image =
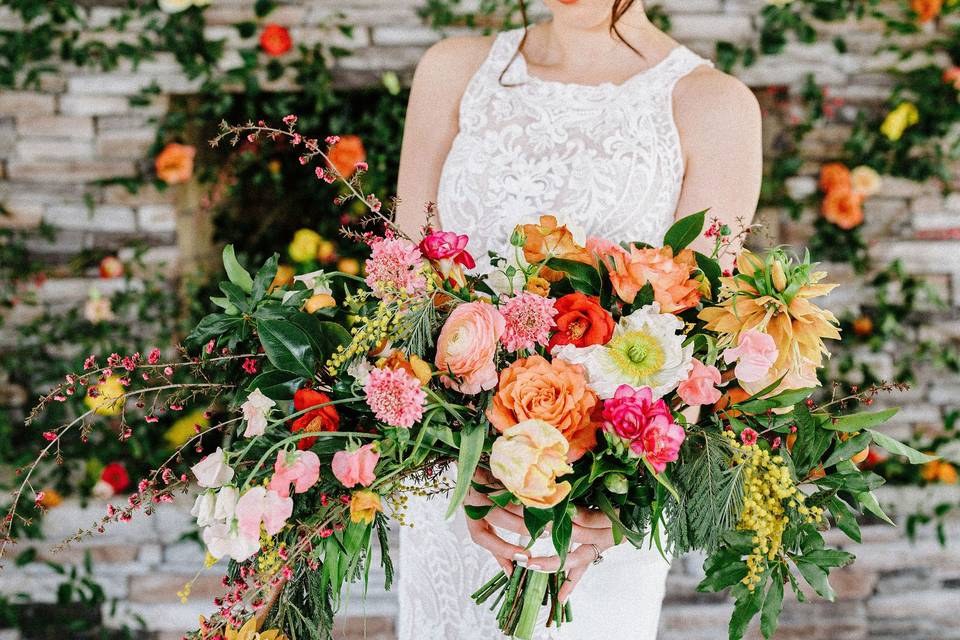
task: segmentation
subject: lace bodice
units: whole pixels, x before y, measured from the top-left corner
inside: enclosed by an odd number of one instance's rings
[[[469,234],[471,253],[484,257],[489,249],[502,252],[514,227],[542,213],[555,213],[563,222],[592,236],[659,244],[674,217],[684,173],[684,162],[672,107],[672,90],[677,81],[696,67],[710,63],[681,45],[675,48],[662,61],[621,84],[577,85],[540,79],[528,73],[523,55],[515,55],[524,31],[515,29],[498,35],[487,58],[468,85],[461,101],[459,130],[442,170],[437,203],[441,222],[446,229]]]

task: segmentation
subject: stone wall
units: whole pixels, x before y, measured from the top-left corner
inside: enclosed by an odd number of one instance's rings
[[[184,241],[192,236],[194,221],[183,189],[158,192],[149,186],[132,196],[123,186],[93,184],[96,180],[135,175],[139,168],[150,168],[145,153],[153,138],[153,120],[170,108],[171,98],[195,90],[170,57],[162,56],[134,70],[125,65],[107,74],[67,68],[44,80],[42,91],[0,92],[0,202],[12,215],[0,224],[31,227],[43,219],[63,229],[55,245],[36,244],[53,270],[83,248],[121,249],[136,237],[152,245],[149,260],[176,265],[191,249]],[[960,596],[960,559],[955,548],[943,549],[929,536],[910,546],[900,530],[868,526],[859,564],[837,577],[840,603],[787,608],[780,638],[839,640],[866,638],[918,640],[960,638],[954,615]],[[97,574],[128,615],[141,614],[161,637],[173,637],[193,624],[219,586],[214,572],[199,578],[189,605],[180,605],[176,593],[203,562],[197,545],[177,541],[187,521],[182,511],[167,509],[154,518],[115,527],[111,533],[90,543]],[[943,195],[939,186],[886,178],[882,192],[867,202],[865,231],[878,264],[899,257],[911,272],[924,274],[946,302],[946,309],[930,309],[928,324],[917,331],[941,341],[960,341],[960,197]],[[798,195],[814,190],[817,162],[835,159],[856,109],[884,99],[890,82],[882,71],[895,61],[874,51],[883,39],[879,23],[823,24],[825,35],[843,34],[850,50],[838,55],[827,37],[814,46],[791,44],[784,55],[766,58],[738,75],[759,91],[772,84],[799,88],[809,72],[845,102],[835,124],[812,133],[802,151],[809,163],[789,187]],[[353,86],[375,82],[385,70],[397,71],[406,81],[422,51],[439,37],[415,15],[421,0],[302,0],[283,3],[268,20],[288,26],[297,42],[331,38],[354,54],[336,62],[340,83]],[[668,0],[663,4],[672,21],[673,35],[705,56],[712,55],[717,38],[743,43],[754,41],[761,0]],[[676,561],[664,614],[662,639],[721,638],[730,606],[715,597],[695,593],[700,559],[686,558]],[[908,403],[889,431],[902,437],[915,428],[938,432],[944,412],[960,404],[960,380],[923,371],[918,385],[900,400]],[[211,36],[228,38],[232,51],[244,44],[230,24],[252,18],[252,0],[216,0],[206,13]],[[57,578],[40,564],[2,575],[0,592],[24,590],[37,599],[49,598]],[[86,296],[90,286],[109,287],[112,281],[52,278],[39,291],[42,302],[71,305]],[[393,597],[376,593],[367,604],[366,638],[392,638]],[[797,222],[778,222],[777,212],[763,212],[774,240],[799,244],[808,238],[812,210]],[[48,536],[55,539],[94,519],[76,504],[67,503],[54,511]],[[147,108],[131,107],[128,98],[153,81],[164,90]],[[850,285],[832,298],[834,309],[855,305],[864,292]],[[896,353],[863,354],[882,371],[892,371]],[[117,10],[105,5],[88,9],[95,25],[106,25]],[[338,14],[357,27],[351,40],[329,27]],[[0,28],[16,28],[5,9],[0,7]],[[833,266],[833,275],[854,285],[853,274]],[[363,626],[355,623],[343,637],[362,637]],[[51,558],[60,561],[80,559],[78,550]],[[24,306],[12,320],[22,319],[31,312]]]

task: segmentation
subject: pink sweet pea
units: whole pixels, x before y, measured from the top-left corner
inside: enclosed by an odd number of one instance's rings
[[[767,374],[777,359],[779,354],[775,343],[772,337],[752,328],[740,334],[737,347],[726,349],[723,354],[724,361],[728,364],[736,361],[735,374],[740,381],[750,383],[762,380]]]
[[[690,406],[713,404],[719,400],[722,394],[716,387],[721,381],[721,373],[715,366],[708,366],[696,359],[692,359],[693,367],[687,379],[678,386],[678,394],[683,402]]]
[[[334,454],[331,465],[334,476],[346,487],[352,488],[359,484],[364,487],[369,486],[376,478],[374,471],[380,456],[376,449],[374,444],[367,444],[354,451],[340,451]]]
[[[472,269],[476,266],[474,258],[465,250],[469,239],[467,235],[458,235],[454,232],[431,230],[420,243],[419,248],[422,254],[428,259],[440,262],[445,261],[451,261],[468,269]]]
[[[291,497],[283,497],[273,490],[268,491],[264,486],[256,486],[249,490],[238,500],[235,511],[238,522],[238,530],[243,537],[253,540],[259,540],[262,523],[268,535],[275,535],[284,527],[288,518],[292,515],[293,501]]]
[[[279,451],[274,468],[274,474],[267,487],[284,499],[290,496],[290,485],[293,484],[295,493],[304,493],[318,481],[320,470],[320,461],[317,455],[310,451]]]

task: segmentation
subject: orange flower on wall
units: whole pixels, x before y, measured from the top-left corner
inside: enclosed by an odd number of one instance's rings
[[[347,180],[355,173],[357,164],[366,161],[366,152],[361,137],[354,135],[346,135],[341,137],[337,143],[329,150],[328,157],[331,165]]]
[[[919,21],[923,23],[928,22],[937,17],[941,12],[943,5],[943,0],[911,0],[911,8],[918,16]]]
[[[864,215],[862,205],[864,199],[862,194],[856,193],[849,189],[835,189],[825,196],[822,205],[822,213],[825,219],[843,229],[850,230],[862,224],[864,220]]]
[[[292,48],[292,40],[289,32],[285,27],[272,23],[266,26],[260,36],[260,45],[263,51],[267,54],[274,57],[283,55]]]
[[[196,150],[193,146],[169,142],[155,159],[155,168],[158,178],[169,185],[180,184],[188,181],[192,177]]]
[[[835,162],[823,165],[820,172],[819,187],[822,192],[827,193],[839,188],[849,188],[851,183],[851,172],[844,164]]]
[[[882,186],[882,179],[875,170],[867,166],[858,166],[851,172],[843,163],[829,163],[822,166],[818,185],[824,196],[821,206],[821,213],[827,221],[845,230],[850,230],[864,223],[863,202],[870,196],[878,192]]]

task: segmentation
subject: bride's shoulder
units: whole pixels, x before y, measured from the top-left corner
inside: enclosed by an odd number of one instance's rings
[[[488,55],[496,36],[459,36],[444,39],[431,46],[424,54],[417,65],[414,82],[452,86],[464,87],[481,66]]]
[[[707,65],[701,65],[680,79],[675,86],[673,97],[675,119],[680,129],[694,137],[701,133],[715,137],[725,131],[735,136],[754,130],[759,130],[761,115],[759,104],[752,90],[737,78]]]

